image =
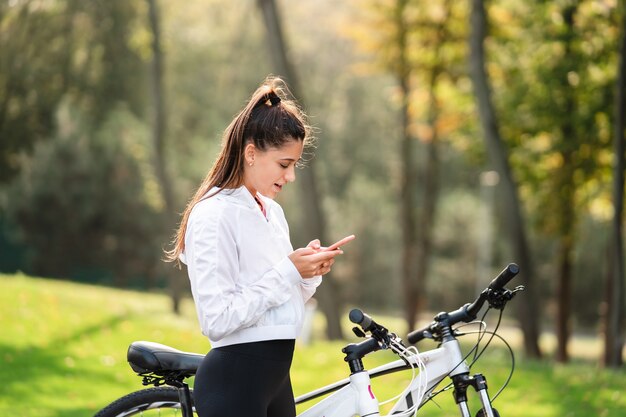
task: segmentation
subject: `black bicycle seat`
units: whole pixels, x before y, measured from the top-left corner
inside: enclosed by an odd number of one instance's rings
[[[127,359],[132,369],[139,374],[152,373],[158,374],[172,372],[179,372],[191,375],[195,374],[199,365],[204,358],[204,355],[194,353],[184,352],[168,346],[154,342],[142,341],[136,341],[129,346],[127,354]]]

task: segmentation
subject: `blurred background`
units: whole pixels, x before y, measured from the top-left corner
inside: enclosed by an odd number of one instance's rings
[[[351,305],[397,317],[409,330],[439,311],[453,309],[472,300],[508,262],[520,264],[521,274],[511,285],[527,286],[507,314],[511,325],[521,332],[519,350],[525,357],[566,363],[571,359],[572,337],[595,341],[587,355],[596,366],[620,367],[623,361],[624,287],[622,233],[624,176],[625,4],[617,0],[497,1],[407,0],[293,1],[281,0],[189,0],[181,3],[152,0],[1,0],[0,5],[0,271],[5,281],[23,275],[168,294],[167,308],[177,314],[189,296],[186,272],[162,261],[182,210],[216,158],[223,130],[267,74],[283,76],[315,126],[316,143],[296,181],[278,197],[289,219],[294,247],[303,246],[316,237],[328,244],[348,234],[357,234],[316,295],[325,339],[343,339],[348,331],[340,322]]]

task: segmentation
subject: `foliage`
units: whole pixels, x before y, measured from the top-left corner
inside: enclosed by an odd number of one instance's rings
[[[542,263],[543,278],[551,280],[558,275],[561,261],[559,254],[563,247],[572,248],[574,290],[572,304],[588,310],[586,314],[579,308],[572,310],[577,320],[589,323],[593,320],[590,306],[599,306],[603,287],[596,281],[605,277],[604,267],[587,263],[590,257],[606,260],[607,235],[601,239],[611,215],[610,203],[611,139],[618,30],[618,10],[614,2],[586,1],[532,2],[494,2],[490,10],[494,19],[490,50],[493,61],[489,68],[495,83],[494,92],[497,99],[502,129],[511,149],[511,160],[521,184],[523,197],[535,229],[536,245],[547,249],[548,253],[537,250],[535,254]],[[598,233],[591,238],[585,225],[593,224]],[[546,293],[553,293],[553,284],[546,282]],[[547,244],[551,240],[561,242],[560,246]],[[589,239],[593,239],[597,245],[589,245]],[[593,287],[584,283],[595,282]]]
[[[57,120],[60,132],[53,140],[37,143],[31,158],[26,159],[19,177],[13,183],[7,194],[9,218],[17,225],[21,241],[30,248],[30,269],[36,273],[44,272],[49,276],[61,276],[128,285],[130,278],[144,278],[151,275],[150,265],[159,263],[161,237],[154,233],[154,225],[159,219],[162,203],[151,169],[147,144],[146,128],[123,108],[111,113],[99,130],[93,131],[81,123],[85,120],[80,111],[68,105],[60,108]]]
[[[78,0],[59,0],[48,2],[33,0],[0,2],[0,125],[0,183],[8,180],[20,170],[21,152],[29,152],[37,141],[54,136],[56,128],[54,120],[58,105],[65,99],[70,99],[83,110],[83,116],[97,126],[120,101],[126,102],[135,113],[141,113],[143,68],[138,55],[132,48],[130,39],[138,12],[137,2],[85,2]]]
[[[187,2],[183,8],[177,3],[161,2],[165,68],[166,96],[168,100],[168,158],[177,177],[177,195],[181,212],[186,201],[205,176],[217,155],[222,133],[234,115],[240,110],[249,94],[261,83],[269,71],[270,65],[265,55],[269,53],[263,43],[263,30],[260,18],[254,13],[255,8],[248,4],[211,0]]]
[[[515,3],[497,7],[493,15],[499,18],[493,25],[499,28],[508,28],[497,34],[492,44],[494,60],[499,70],[494,73],[498,86],[495,90],[501,103],[502,115],[505,134],[514,150],[512,159],[523,182],[526,198],[537,225],[545,232],[552,235],[570,233],[559,225],[559,216],[547,216],[540,214],[545,210],[561,213],[565,183],[572,183],[576,193],[575,205],[583,215],[594,201],[607,201],[610,190],[610,152],[612,107],[617,39],[616,8],[604,2],[587,1],[580,4],[573,13],[573,32],[568,32],[563,19],[570,2],[540,2],[534,6]],[[570,135],[565,136],[561,129],[566,124],[572,124]],[[573,101],[575,107],[567,111],[567,100]],[[536,54],[523,54],[524,50],[535,50]],[[568,43],[571,51],[565,51]],[[523,30],[526,36],[519,36]]]
[[[208,342],[200,334],[190,299],[183,303],[183,316],[175,316],[170,311],[167,296],[117,290],[20,275],[0,275],[0,314],[3,318],[3,331],[0,335],[0,379],[3,383],[0,393],[0,415],[17,414],[24,417],[82,416],[91,415],[117,397],[142,388],[140,380],[126,364],[126,348],[133,340],[149,340],[170,345],[186,351],[201,352],[208,350]],[[495,403],[502,415],[552,417],[568,414],[574,417],[592,415],[618,416],[626,406],[623,393],[626,388],[623,372],[599,371],[592,365],[582,362],[566,366],[553,367],[547,364],[522,361],[517,366],[511,384]],[[295,394],[300,394],[347,376],[348,370],[340,351],[345,342],[328,342],[318,339],[309,346],[298,345],[292,370]],[[509,365],[503,352],[489,350],[479,368],[489,379],[491,393],[495,391],[508,375]],[[387,399],[406,383],[406,376],[397,374],[374,379],[373,388],[380,400]],[[453,415],[458,411],[449,391],[441,394],[436,400],[440,407],[430,403],[423,411],[424,415]],[[386,352],[380,352],[365,358],[365,365],[370,369],[390,358]],[[402,320],[398,318],[384,317],[379,320],[394,330]],[[470,401],[475,404],[478,398],[471,396]],[[317,326],[316,335],[324,334]]]

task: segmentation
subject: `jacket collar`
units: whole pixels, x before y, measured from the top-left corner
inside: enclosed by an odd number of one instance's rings
[[[230,189],[224,189],[216,195],[216,197],[220,196],[229,200],[257,210],[259,209],[258,204],[253,196],[247,188],[243,185],[238,188]],[[262,201],[265,206],[268,217],[272,204],[272,200],[264,196],[257,192],[257,197]],[[218,188],[214,188],[211,192],[211,194],[218,190]]]

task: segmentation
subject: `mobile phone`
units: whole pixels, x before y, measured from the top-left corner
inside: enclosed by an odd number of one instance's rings
[[[324,248],[325,251],[330,251],[338,249],[341,246],[355,239],[355,235],[350,235],[346,237],[345,237],[338,241],[328,247]]]

